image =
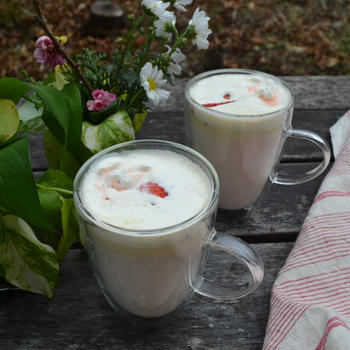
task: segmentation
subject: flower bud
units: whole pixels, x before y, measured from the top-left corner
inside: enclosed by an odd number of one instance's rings
[[[190,24],[187,28],[186,30],[185,37],[189,39],[195,39],[195,38],[197,34],[195,28],[195,26]]]
[[[128,21],[130,22],[134,22],[135,20],[135,14],[129,14],[127,17]]]
[[[186,38],[182,38],[179,44],[179,47],[182,48],[183,48],[187,45],[188,41]]]

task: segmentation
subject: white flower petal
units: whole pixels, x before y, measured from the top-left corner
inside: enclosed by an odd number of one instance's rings
[[[144,89],[146,93],[148,98],[156,105],[158,104],[161,99],[167,99],[170,93],[166,90],[161,88],[166,82],[166,80],[163,80],[163,73],[160,69],[159,71],[157,66],[153,66],[149,61],[142,68],[140,74],[141,84]]]
[[[174,3],[174,7],[178,9],[178,10],[185,11],[187,10],[185,9],[187,8],[183,7],[191,4],[193,0],[178,0]]]
[[[198,7],[194,13],[192,18],[189,23],[189,25],[193,25],[195,29],[196,36],[192,41],[194,45],[197,45],[198,49],[206,49],[209,47],[209,43],[207,39],[207,37],[211,34],[211,30],[208,27],[208,22],[210,18],[206,16],[206,15],[205,11],[201,11]]]

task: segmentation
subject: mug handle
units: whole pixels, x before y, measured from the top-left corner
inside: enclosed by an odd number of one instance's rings
[[[223,287],[201,276],[200,275],[195,287],[193,285],[193,290],[200,295],[219,300],[232,300],[241,298],[246,296],[256,289],[259,286],[263,279],[264,273],[264,268],[262,260],[256,251],[243,241],[235,237],[225,234],[213,232],[214,238],[207,243],[216,250],[223,251],[234,256],[244,263],[248,268],[250,272],[250,279],[247,288],[242,291],[232,291],[232,289]]]
[[[320,136],[314,132],[300,129],[290,129],[287,133],[287,137],[299,139],[303,139],[311,142],[318,146],[322,152],[323,156],[323,161],[319,165],[297,178],[292,178],[280,176],[275,170],[270,176],[270,181],[275,184],[290,185],[294,185],[303,183],[311,180],[315,178],[321,174],[327,167],[329,163],[331,154],[330,149],[326,141]]]

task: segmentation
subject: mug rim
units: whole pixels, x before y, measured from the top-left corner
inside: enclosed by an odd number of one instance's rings
[[[99,227],[109,231],[114,234],[121,234],[130,237],[150,237],[165,236],[186,228],[198,222],[209,213],[217,208],[219,196],[219,179],[216,171],[212,164],[203,156],[198,152],[187,146],[177,143],[169,141],[153,139],[140,139],[121,143],[102,150],[87,160],[79,169],[75,177],[73,185],[73,197],[75,206],[77,210],[77,215],[83,216],[84,220],[88,221]],[[151,229],[132,229],[120,227],[103,221],[95,217],[84,205],[79,193],[81,182],[85,174],[93,163],[107,154],[121,148],[127,148],[136,145],[155,145],[167,146],[174,149],[178,149],[182,151],[182,155],[186,156],[185,153],[189,153],[202,163],[197,165],[206,167],[209,172],[210,179],[211,183],[211,196],[206,205],[198,212],[189,218],[174,225]]]
[[[187,83],[185,87],[185,99],[194,105],[201,110],[206,112],[210,111],[222,117],[232,119],[259,118],[267,118],[283,112],[287,111],[294,106],[294,100],[295,100],[293,91],[289,85],[283,80],[273,75],[256,70],[235,68],[225,68],[221,69],[217,69],[203,72],[191,78]],[[192,86],[197,82],[211,76],[218,75],[231,74],[251,74],[262,75],[278,81],[289,91],[290,95],[290,100],[287,105],[277,110],[270,112],[266,113],[254,114],[240,114],[228,113],[216,110],[214,110],[204,106],[193,99],[189,91]]]

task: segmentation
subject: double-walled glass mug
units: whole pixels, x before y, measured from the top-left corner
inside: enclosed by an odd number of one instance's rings
[[[225,209],[241,209],[249,207],[259,197],[268,181],[275,184],[292,185],[299,184],[313,179],[322,173],[326,168],[330,159],[330,152],[329,147],[323,138],[311,131],[293,129],[291,125],[294,105],[294,99],[293,92],[285,82],[271,75],[256,71],[239,69],[220,69],[202,73],[190,80],[185,88],[185,122],[187,143],[203,155],[213,164],[219,175],[221,189],[219,207]],[[193,88],[206,79],[216,76],[224,76],[226,80],[227,75],[240,75],[251,76],[252,82],[267,79],[273,82],[289,96],[285,105],[279,109],[269,113],[255,114],[233,114],[216,110],[196,102],[192,95]],[[319,147],[323,155],[323,161],[315,168],[296,178],[286,178],[277,173],[277,168],[284,143],[288,137],[310,141]],[[210,97],[210,89],[204,93]],[[212,85],[212,89],[218,88]],[[247,109],[251,108],[248,104]]]
[[[156,318],[172,313],[193,292],[218,300],[231,300],[243,297],[254,291],[263,279],[263,264],[259,256],[249,245],[234,237],[216,232],[214,226],[219,194],[219,182],[215,169],[203,156],[188,147],[171,142],[154,140],[141,140],[128,142],[111,147],[93,156],[81,167],[74,181],[74,199],[84,245],[98,282],[106,298],[114,309],[144,318]],[[208,200],[204,207],[191,218],[172,226],[149,230],[133,230],[111,225],[96,218],[93,213],[88,211],[82,199],[82,182],[87,172],[92,165],[103,157],[126,150],[131,152],[135,150],[165,150],[172,151],[184,156],[202,169],[210,182]],[[202,277],[208,247],[233,255],[232,259],[244,264],[247,274],[242,278],[250,277],[245,290],[234,290],[230,287],[219,285]],[[232,267],[227,265],[228,270]]]

